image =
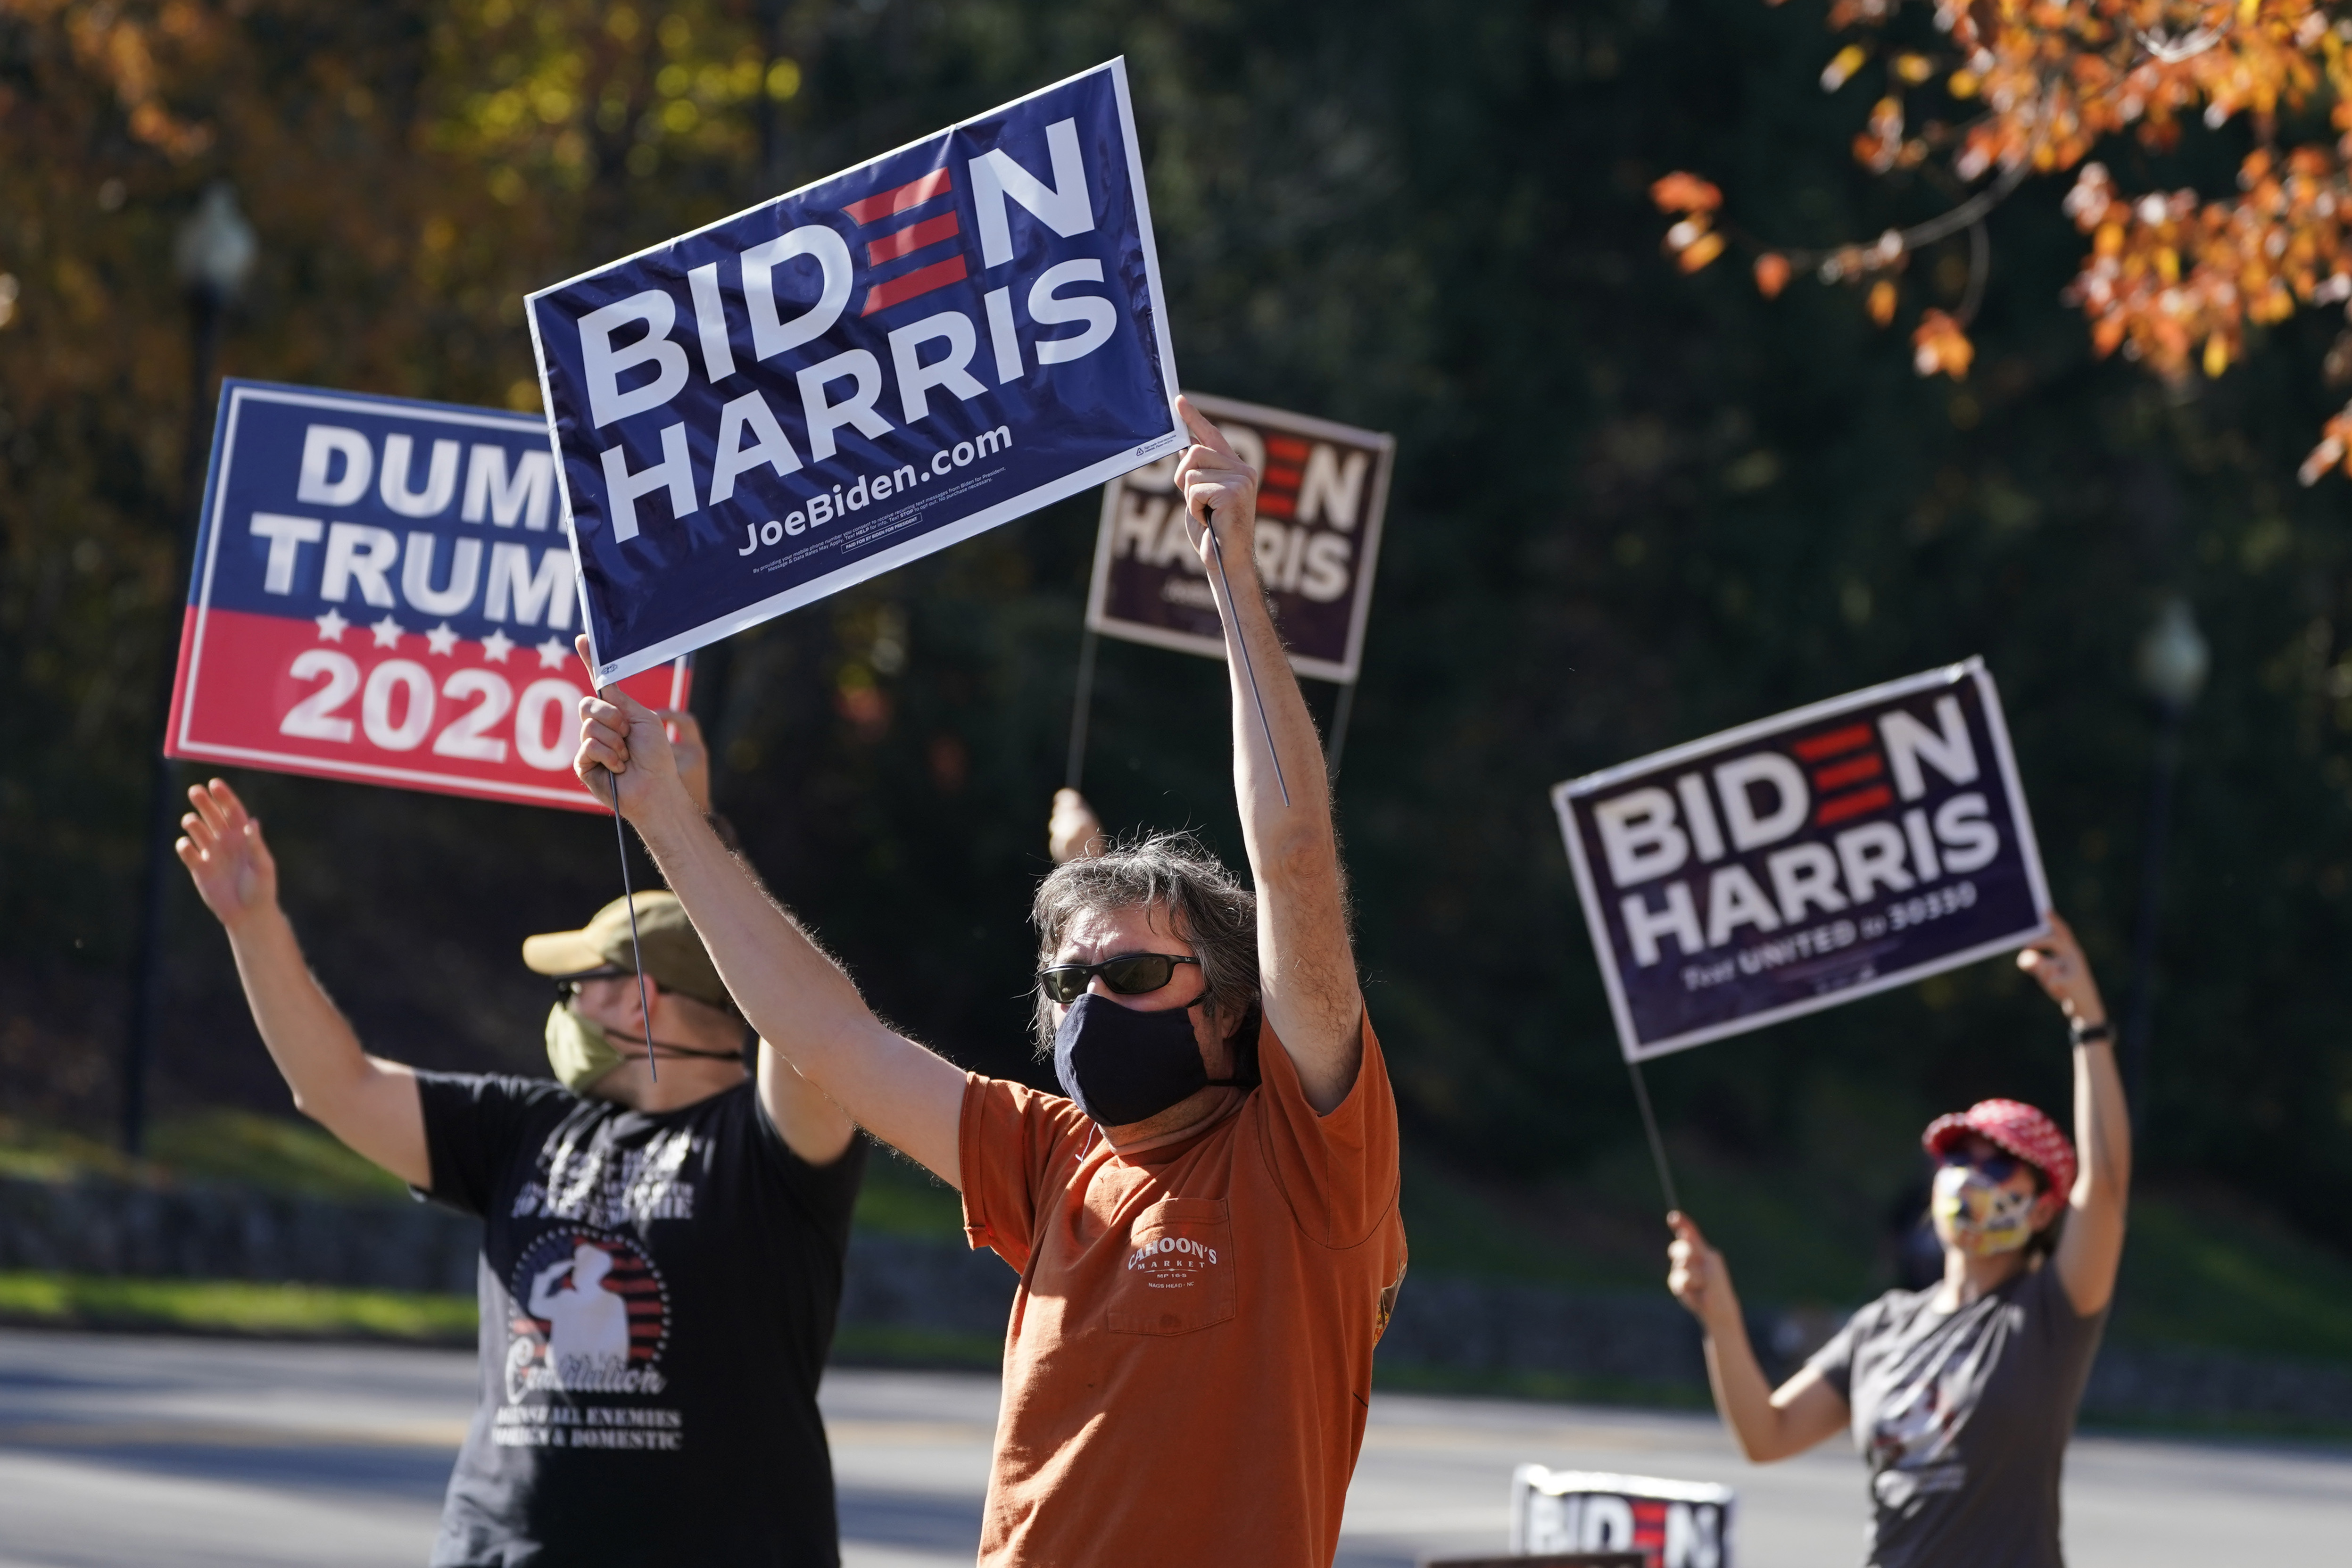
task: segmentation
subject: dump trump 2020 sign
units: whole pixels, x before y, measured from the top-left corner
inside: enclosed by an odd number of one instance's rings
[[[2002,952],[2046,933],[2047,890],[1997,693],[1980,660],[1973,659],[1748,724],[1556,786],[1553,796],[1625,1057],[1636,1061],[1839,1004]]]
[[[1117,60],[686,237],[532,295],[528,303],[600,682],[622,677],[919,557],[1181,448],[1187,441],[1171,406],[1177,384],[1123,65]]]
[[[604,810],[571,773],[586,675],[572,647],[579,603],[571,553],[559,527],[543,421],[502,411],[228,379],[224,383],[164,748],[169,756],[590,812]],[[652,707],[683,706],[688,677],[682,661],[634,677],[626,689]]]

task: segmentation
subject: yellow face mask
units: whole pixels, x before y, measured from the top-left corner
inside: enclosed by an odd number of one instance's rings
[[[2033,1235],[2032,1217],[2036,1200],[2032,1194],[2006,1190],[1969,1167],[1947,1165],[1939,1169],[1934,1181],[1931,1211],[1939,1231],[1958,1249],[1972,1256],[1990,1257],[2013,1252],[2028,1245]]]
[[[582,1093],[625,1061],[623,1054],[614,1046],[605,1027],[579,1015],[570,1004],[560,1003],[551,1008],[546,1023],[545,1038],[550,1065],[557,1079],[574,1093]]]

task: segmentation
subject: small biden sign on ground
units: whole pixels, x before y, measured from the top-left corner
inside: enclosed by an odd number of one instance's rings
[[[1797,710],[1558,785],[1553,796],[1625,1057],[1639,1061],[1854,999],[2005,951],[2047,932],[2048,892],[1997,694],[1980,659],[1972,660]]]
[[[646,252],[530,295],[528,304],[600,682],[624,677],[1098,484],[1187,444],[1171,404],[1178,387],[1123,64],[1117,59],[975,119]]]
[[[1723,1485],[1605,1473],[1556,1470],[1532,1464],[1517,1466],[1512,1480],[1511,1549],[1518,1555],[1638,1553],[1647,1568],[1737,1568],[1731,1544],[1735,1494]]]

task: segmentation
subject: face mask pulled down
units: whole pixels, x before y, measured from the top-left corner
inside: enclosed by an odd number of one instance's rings
[[[1960,1251],[1975,1257],[1993,1257],[2013,1252],[2026,1246],[2033,1236],[2032,1215],[2037,1200],[2033,1194],[2004,1189],[1970,1167],[1953,1165],[1939,1168],[1934,1182],[1931,1212],[1939,1231]]]
[[[560,1003],[551,1008],[546,1022],[545,1039],[550,1065],[558,1081],[575,1093],[582,1093],[625,1060],[602,1025],[583,1017],[568,1004]]]
[[[626,1060],[647,1054],[642,1051],[625,1053],[614,1043],[616,1038],[635,1047],[646,1043],[629,1036],[615,1036],[602,1025],[579,1014],[573,1005],[561,1002],[551,1009],[545,1026],[545,1041],[551,1068],[559,1082],[575,1093],[583,1093]],[[656,1042],[652,1050],[666,1058],[676,1057],[739,1059],[739,1052],[710,1050]]]
[[[1149,1120],[1206,1087],[1236,1085],[1236,1079],[1210,1079],[1203,1065],[1188,1007],[1143,1012],[1089,992],[1070,1006],[1055,1034],[1054,1057],[1057,1079],[1066,1095],[1098,1126],[1120,1127]]]

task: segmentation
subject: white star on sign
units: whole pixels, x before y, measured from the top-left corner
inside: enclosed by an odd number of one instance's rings
[[[320,640],[339,643],[343,633],[351,624],[335,610],[331,608],[327,613],[314,618],[319,627]]]
[[[396,647],[403,634],[403,627],[388,614],[382,619],[368,627],[373,637],[373,646],[380,647]]]
[[[570,651],[562,641],[551,636],[534,648],[541,661],[541,668],[562,668]]]
[[[438,626],[425,633],[432,654],[438,656],[451,656],[458,638],[446,620]]]
[[[516,644],[499,630],[494,629],[490,636],[481,640],[484,656],[488,661],[504,663]]]

